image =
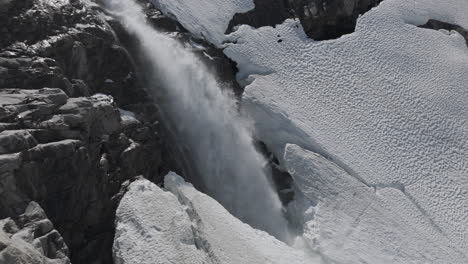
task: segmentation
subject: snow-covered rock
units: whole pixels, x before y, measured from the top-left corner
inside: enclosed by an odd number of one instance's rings
[[[117,264],[168,263],[227,263],[231,264],[264,263],[290,264],[309,263],[317,263],[314,258],[301,251],[291,248],[263,231],[256,230],[232,216],[218,202],[206,195],[197,191],[192,185],[184,182],[182,178],[174,173],[166,175],[165,184],[168,191],[163,190],[146,180],[137,180],[130,185],[129,190],[122,200],[117,211],[116,218],[117,229],[114,244],[114,256]]]
[[[194,234],[191,227],[191,222],[183,207],[174,195],[164,191],[154,184],[146,180],[137,180],[130,185],[128,191],[121,201],[116,213],[116,232],[114,244],[114,259],[116,264],[121,264],[184,263],[204,263],[205,257],[203,253],[196,248]]]
[[[327,257],[348,263],[360,263],[364,260],[393,261],[404,263],[464,263],[468,261],[468,152],[468,49],[462,36],[455,32],[439,31],[416,27],[433,19],[468,28],[468,6],[465,0],[424,1],[386,0],[358,20],[355,32],[335,40],[318,42],[308,39],[298,21],[288,20],[281,25],[256,29],[244,25],[228,37],[234,42],[226,47],[225,53],[239,64],[239,81],[247,85],[243,99],[243,107],[255,119],[259,139],[264,140],[293,176],[303,166],[314,166],[316,158],[306,159],[298,165],[285,148],[287,144],[291,143],[324,156],[334,169],[319,170],[325,189],[317,188],[308,169],[295,175],[296,184],[304,193],[313,192],[309,200],[324,199],[318,206],[314,226],[316,234],[311,240]],[[174,5],[165,7],[184,25],[195,23],[217,37],[207,38],[216,44],[225,37],[221,30],[208,27],[205,21],[226,15],[220,2],[203,18],[194,6],[183,6],[174,1]],[[348,196],[350,186],[357,186],[356,197]],[[340,222],[340,216],[351,216],[344,222]],[[186,27],[195,34],[200,33],[192,27]],[[332,183],[324,175],[337,178]],[[312,186],[303,187],[308,181]]]
[[[254,8],[254,4],[252,0],[168,0],[151,0],[155,5],[165,13],[171,15],[179,21],[186,29],[199,38],[208,40],[210,42],[218,46],[225,40],[224,32],[225,33],[231,19],[237,13],[244,13]]]

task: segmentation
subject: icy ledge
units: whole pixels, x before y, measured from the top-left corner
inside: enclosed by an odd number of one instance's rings
[[[116,213],[116,233],[113,250],[115,263],[120,264],[188,263],[192,264],[201,263],[215,263],[238,264],[259,263],[284,264],[317,263],[317,261],[303,252],[290,247],[264,232],[257,230],[241,222],[230,214],[217,202],[208,196],[197,191],[192,185],[187,183],[178,175],[170,172],[165,179],[166,191],[144,179],[138,180],[131,184],[128,191],[121,201]]]

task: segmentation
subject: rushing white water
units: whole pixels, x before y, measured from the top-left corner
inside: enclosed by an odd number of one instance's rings
[[[147,24],[142,8],[132,0],[106,0],[108,8],[120,21],[129,33],[139,41],[139,48],[148,65],[143,65],[151,83],[152,89],[164,89],[163,109],[176,127],[176,133],[190,149],[191,155],[206,191],[234,215],[252,226],[266,231],[284,241],[288,239],[287,223],[283,216],[280,202],[269,181],[264,170],[265,160],[256,150],[253,143],[252,134],[247,122],[237,112],[235,101],[231,95],[223,92],[214,77],[197,57],[175,40],[157,31]]]

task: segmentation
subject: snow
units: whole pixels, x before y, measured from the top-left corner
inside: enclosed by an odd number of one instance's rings
[[[281,25],[256,29],[244,25],[228,37],[233,43],[226,46],[225,53],[239,64],[239,82],[247,84],[242,105],[256,122],[257,136],[267,144],[290,172],[301,171],[294,177],[299,188],[311,202],[307,214],[315,217],[312,222],[305,220],[305,236],[325,257],[348,263],[361,263],[365,260],[394,261],[398,263],[467,263],[468,239],[468,49],[459,33],[447,34],[443,32],[416,27],[431,18],[468,28],[468,7],[466,0],[426,1],[385,0],[376,8],[368,12],[358,20],[356,32],[335,40],[316,42],[306,37],[298,21],[288,20]],[[197,36],[202,31],[214,45],[227,38],[222,34],[225,24],[213,25],[209,20],[224,19],[232,16],[224,12],[224,1],[213,1],[213,5],[205,6],[203,14],[189,1],[173,1],[173,6],[164,0],[156,1],[165,4],[165,12],[173,13],[185,27]],[[300,168],[314,166],[318,158],[305,158],[300,164],[290,156],[300,151],[286,144],[295,144],[306,150],[314,152],[331,163],[316,176]],[[324,189],[305,185],[312,177],[322,177]],[[348,193],[351,186],[356,189],[356,198]],[[325,179],[324,175],[335,177],[333,181]],[[306,151],[298,157],[313,155]],[[250,1],[244,0],[246,7]]]
[[[169,173],[165,179],[165,185],[168,191],[163,190],[146,180],[139,180],[132,183],[118,208],[116,216],[117,230],[114,245],[114,252],[117,264],[146,263],[202,263],[217,263],[236,264],[259,263],[284,264],[317,263],[314,257],[306,255],[304,252],[291,248],[263,231],[256,230],[229,214],[218,202],[206,195],[197,191],[191,184],[185,183],[183,179],[174,173]]]
[[[254,8],[253,0],[151,0],[152,3],[166,14],[167,14],[175,18],[180,22],[182,26],[191,32],[198,38],[205,39],[219,47],[225,39],[225,33],[232,17],[237,13],[244,13]]]
[[[136,117],[135,113],[119,108],[118,108],[121,119],[121,123],[125,125],[131,125],[138,124],[140,123]]]
[[[419,209],[400,184],[374,187],[368,187],[331,161],[326,159],[318,154],[305,150],[296,145],[288,145],[285,152],[285,163],[294,180],[295,185],[304,196],[297,197],[295,202],[288,206],[299,208],[295,219],[301,219],[304,231],[304,238],[313,249],[320,252],[335,263],[466,263],[467,259],[463,252],[453,247],[451,241],[439,231],[437,226],[428,218],[419,213]]]
[[[164,191],[157,186],[146,180],[137,180],[130,185],[128,191],[121,201],[116,213],[116,231],[113,248],[114,256],[114,260],[116,264],[121,264],[186,263],[206,263],[203,254],[197,250],[194,237],[190,225],[190,220],[184,209],[175,196],[170,193]]]

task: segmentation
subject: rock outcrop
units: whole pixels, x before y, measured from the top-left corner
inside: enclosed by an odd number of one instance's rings
[[[41,207],[36,202],[31,202],[26,208],[24,212],[16,219],[8,218],[0,221],[0,264],[71,264],[68,255],[68,249],[63,239],[57,230],[55,230],[53,224],[47,217]]]

